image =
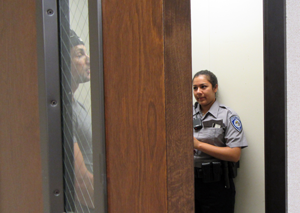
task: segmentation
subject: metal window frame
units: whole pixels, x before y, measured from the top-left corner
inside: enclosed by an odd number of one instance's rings
[[[53,212],[64,212],[63,179],[63,171],[62,138],[60,88],[59,57],[58,22],[57,2],[54,0],[48,1],[36,0],[37,40],[38,70],[39,100],[40,132],[40,136],[42,163],[43,193],[44,213]]]
[[[63,107],[61,103],[60,67],[59,32],[58,20],[59,20],[58,4],[57,0],[36,0],[36,15],[38,66],[39,102],[40,128],[40,136],[42,163],[43,191],[44,213],[56,213],[65,211],[64,199],[63,160],[62,120],[61,111]],[[91,60],[90,64],[91,70],[93,70],[91,82],[92,114],[92,124],[94,175],[94,192],[95,206],[95,211],[103,213],[107,212],[107,195],[106,172],[105,138],[104,107],[104,92],[103,69],[102,26],[102,4],[101,0],[95,1],[88,1],[89,13],[90,56]]]
[[[89,16],[90,55],[91,80],[92,116],[92,126],[93,148],[96,154],[93,155],[94,169],[94,180],[99,180],[94,182],[94,195],[95,205],[95,209],[100,213],[104,213],[108,211],[107,202],[107,192],[106,169],[106,157],[105,134],[105,121],[104,88],[104,80],[103,57],[103,50],[102,27],[102,0],[88,0]]]

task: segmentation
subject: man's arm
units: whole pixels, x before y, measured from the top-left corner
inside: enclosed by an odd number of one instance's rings
[[[77,142],[75,143],[74,144],[74,158],[75,178],[75,187],[76,197],[78,201],[82,204],[91,208],[94,208],[94,181],[93,174],[87,170],[82,154]]]

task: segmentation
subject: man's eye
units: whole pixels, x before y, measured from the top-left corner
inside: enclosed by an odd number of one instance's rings
[[[193,87],[194,90],[197,90],[197,87]]]
[[[208,86],[201,86],[201,89],[204,89]]]
[[[76,54],[77,57],[81,57],[85,55],[86,54],[82,51],[78,51]]]

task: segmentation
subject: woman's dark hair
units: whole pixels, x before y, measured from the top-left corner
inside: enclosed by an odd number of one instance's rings
[[[212,88],[215,88],[218,83],[217,77],[212,72],[208,70],[200,70],[202,71],[198,71],[194,76],[192,80],[192,82],[193,82],[195,78],[201,75],[203,75],[207,76],[207,80],[212,84]]]

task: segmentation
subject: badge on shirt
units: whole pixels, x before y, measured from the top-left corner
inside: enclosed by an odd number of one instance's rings
[[[232,116],[230,119],[231,123],[235,129],[239,131],[240,133],[242,130],[242,124],[240,120],[237,116]]]

